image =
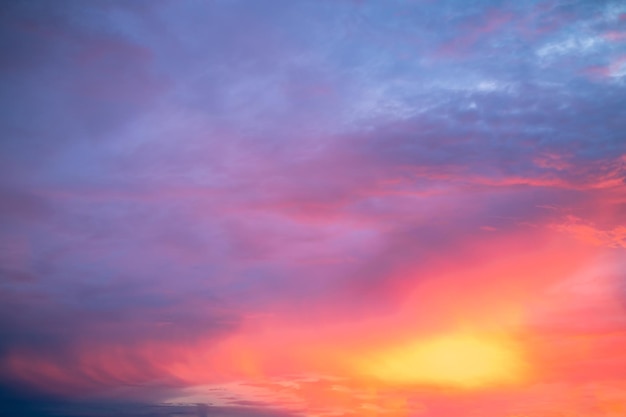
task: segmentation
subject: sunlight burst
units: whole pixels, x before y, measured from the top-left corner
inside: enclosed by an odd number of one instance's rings
[[[376,355],[364,367],[365,373],[392,383],[437,385],[473,388],[511,383],[519,380],[523,375],[523,363],[518,350],[511,343],[500,339],[462,334],[451,334],[424,340],[416,341],[403,346],[390,349]]]

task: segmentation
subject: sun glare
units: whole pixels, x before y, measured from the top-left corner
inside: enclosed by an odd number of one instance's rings
[[[520,379],[523,373],[522,361],[519,352],[510,342],[488,336],[484,337],[462,334],[452,334],[414,342],[384,351],[372,357],[364,367],[365,372],[370,375],[392,383],[409,384],[422,384],[474,388],[512,383]]]

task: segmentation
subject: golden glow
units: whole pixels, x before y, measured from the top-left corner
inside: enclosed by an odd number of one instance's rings
[[[481,337],[464,334],[451,334],[424,340],[420,340],[401,347],[388,350],[377,355],[361,368],[367,373],[391,383],[440,385],[471,388],[515,382],[522,377],[523,367],[519,352],[512,344],[503,340],[487,336]]]

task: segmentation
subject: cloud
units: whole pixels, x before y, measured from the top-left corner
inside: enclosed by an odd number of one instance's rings
[[[613,248],[626,248],[626,228],[622,226],[618,226],[614,228],[606,230],[599,229],[592,224],[587,223],[580,219],[573,216],[568,216],[564,223],[555,226],[556,230],[570,234],[576,238],[592,245]]]
[[[452,415],[471,406],[488,416],[503,412],[549,413],[557,407],[539,405],[554,392],[562,403],[568,389],[597,397],[597,407],[613,407],[611,365],[623,369],[614,356],[624,340],[604,333],[623,321],[623,312],[585,286],[576,306],[548,290],[570,282],[572,275],[624,248],[625,132],[622,33],[624,7],[618,2],[542,2],[531,4],[493,1],[277,2],[260,6],[240,1],[104,3],[24,1],[2,7],[0,31],[3,140],[0,145],[0,357],[2,382],[24,385],[4,395],[24,413],[65,413],[40,391],[68,400],[95,399],[110,405],[116,400],[158,401],[208,386],[222,386],[221,403],[208,410],[228,415],[291,415],[259,406],[299,405],[301,415],[427,414]],[[460,325],[482,326],[527,337],[527,350],[538,350],[546,375],[515,393],[474,393],[466,397],[424,389],[414,393],[356,377],[349,358],[357,352],[407,337],[422,337]],[[611,356],[611,363],[574,369],[583,349],[580,336],[595,350],[592,358]],[[175,413],[177,406],[152,409],[146,404],[141,413]],[[336,379],[304,380],[293,375],[332,374]],[[595,380],[607,390],[606,398],[586,385]],[[48,408],[28,408],[29,397]],[[603,290],[607,299],[619,289],[609,286]],[[568,357],[552,346],[575,349]],[[537,397],[527,409],[517,405]],[[573,408],[594,414],[578,402]]]

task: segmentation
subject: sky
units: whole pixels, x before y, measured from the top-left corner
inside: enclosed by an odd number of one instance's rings
[[[626,25],[626,0],[92,0],[10,0],[0,8],[0,415],[55,417],[165,416],[276,417],[623,417],[626,413]]]

